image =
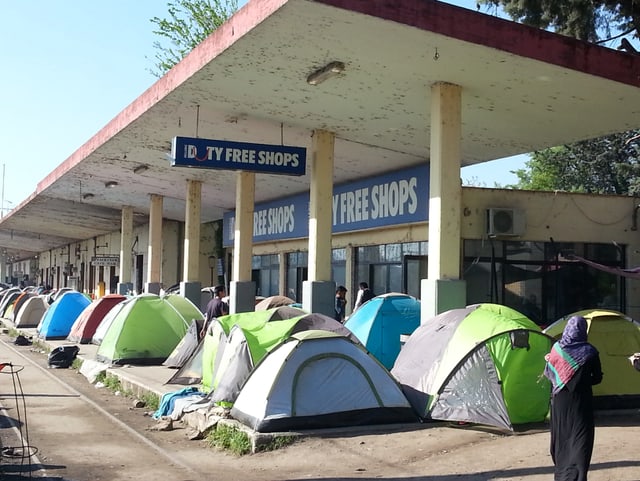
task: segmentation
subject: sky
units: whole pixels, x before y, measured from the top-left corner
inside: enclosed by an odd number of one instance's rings
[[[1,159],[0,209],[5,213],[15,207],[31,195],[42,180],[157,80],[152,73],[156,51],[152,44],[160,38],[153,32],[155,25],[150,20],[154,17],[167,18],[167,0],[96,0],[77,2],[70,0],[20,0],[2,4],[3,27],[0,31],[0,63],[3,67],[3,74],[0,78],[0,128],[2,142]],[[524,166],[526,155],[464,168],[462,172],[463,184],[489,187],[517,183],[517,177],[509,172]],[[448,2],[476,10],[476,0],[459,0]]]

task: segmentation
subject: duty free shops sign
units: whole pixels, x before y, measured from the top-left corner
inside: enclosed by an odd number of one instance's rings
[[[171,161],[171,166],[214,169],[241,170],[274,174],[292,175],[296,176],[304,175],[306,167],[306,149],[301,147],[234,142],[209,139],[182,137],[174,137],[172,142]]]

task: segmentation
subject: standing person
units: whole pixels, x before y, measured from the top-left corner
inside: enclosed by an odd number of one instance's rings
[[[554,344],[549,354],[545,357],[547,361],[544,374],[552,383],[551,415],[551,434],[550,451],[554,464],[554,481],[586,481],[593,449],[595,433],[592,386],[601,382],[603,375],[598,351],[587,340],[587,320],[580,316],[573,316],[568,320],[560,340]]]
[[[346,295],[347,291],[346,287],[341,285],[336,289],[335,304],[335,319],[340,322],[344,324],[346,313]]]
[[[205,320],[203,328],[201,332],[201,337],[203,337],[206,332],[206,330],[213,319],[229,314],[229,308],[227,303],[223,299],[226,295],[226,288],[222,285],[218,285],[214,287],[214,296],[207,305],[205,312]]]
[[[354,307],[354,312],[362,305],[369,300],[375,297],[372,291],[366,282],[360,282],[355,304]]]

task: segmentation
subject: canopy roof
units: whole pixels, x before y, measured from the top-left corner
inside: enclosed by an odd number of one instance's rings
[[[171,167],[167,158],[173,136],[203,137],[237,141],[310,147],[312,129],[325,129],[336,133],[334,181],[340,183],[429,160],[430,86],[437,81],[463,86],[462,164],[468,165],[640,127],[640,56],[604,48],[436,1],[414,0],[381,1],[367,0],[252,0],[38,184],[36,191],[0,222],[0,246],[19,258],[116,230],[122,205],[134,206],[134,224],[147,223],[150,193],[164,195],[163,214],[167,219],[184,220],[187,179],[202,181],[202,222],[218,219],[236,204],[234,171],[211,171]],[[256,203],[309,190],[309,173],[302,178],[261,174],[256,185]],[[337,77],[313,87],[306,82],[307,75],[334,60],[345,63],[345,71]],[[142,164],[147,171],[133,173]],[[110,180],[119,184],[107,189]]]

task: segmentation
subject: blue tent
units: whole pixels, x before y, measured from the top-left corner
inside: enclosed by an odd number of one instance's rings
[[[83,294],[76,291],[67,291],[53,303],[46,312],[41,321],[37,329],[39,338],[47,340],[66,339],[69,334],[74,323],[81,313],[92,302]]]
[[[391,369],[400,351],[402,335],[410,335],[420,324],[420,301],[408,295],[399,293],[391,293],[375,297],[364,304],[350,316],[345,325],[360,341],[374,357],[380,361],[387,369]]]

